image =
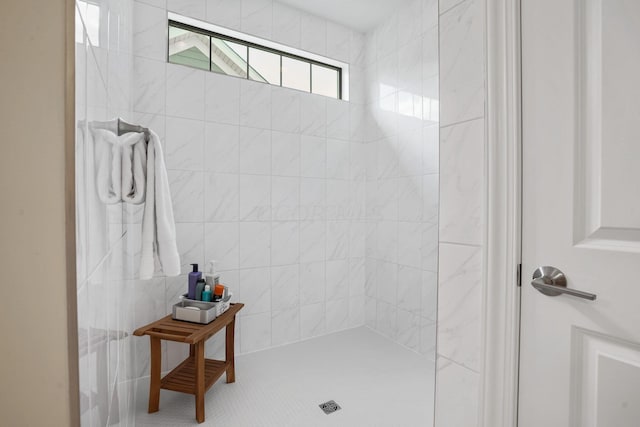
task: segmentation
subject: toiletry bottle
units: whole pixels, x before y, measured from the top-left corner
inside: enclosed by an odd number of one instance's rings
[[[216,301],[220,301],[222,298],[224,291],[224,286],[220,284],[216,284],[214,288],[214,296],[213,300]]]
[[[203,278],[197,280],[196,291],[195,299],[199,301],[203,300],[202,299],[202,294],[204,290],[205,286],[205,279],[201,279]]]
[[[204,275],[206,283],[207,284],[213,289],[213,288],[215,284],[214,279],[216,276],[216,260],[212,260],[207,263],[207,266]]]
[[[188,296],[187,294],[188,299],[195,300],[196,298],[196,288],[198,279],[202,279],[202,273],[198,271],[198,264],[191,264],[193,267],[193,272],[189,273],[188,282]]]
[[[202,294],[202,301],[207,302],[211,302],[212,300],[212,294],[210,285],[206,284],[208,285],[205,285],[204,290]]]

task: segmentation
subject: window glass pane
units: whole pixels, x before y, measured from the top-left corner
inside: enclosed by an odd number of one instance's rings
[[[208,36],[177,27],[169,26],[169,62],[186,65],[193,67],[209,70],[209,38]]]
[[[249,78],[253,80],[271,83],[271,84],[280,85],[280,55],[254,48],[249,48]]]
[[[282,58],[282,86],[300,90],[310,92],[310,63],[309,63],[284,56]]]
[[[211,70],[219,73],[246,78],[247,74],[247,47],[241,44],[213,37],[211,39]]]
[[[212,71],[218,73],[267,83],[339,99],[340,95],[340,69],[302,57],[298,59],[293,55],[238,39],[170,21],[169,23],[168,58],[169,62]],[[78,0],[86,14],[88,6],[85,0]],[[75,36],[80,42],[86,35],[79,32]],[[409,115],[417,115],[413,108]],[[408,112],[411,106],[403,104]]]
[[[90,43],[95,47],[100,47],[100,5],[89,3],[85,1],[77,1],[76,3],[77,7],[75,8],[76,14],[76,21],[79,25],[76,25],[76,42],[83,43],[84,41],[84,28],[86,28],[86,33]],[[80,25],[81,19],[84,25]]]
[[[338,71],[334,69],[329,68],[312,64],[312,93],[326,96],[338,99]]]

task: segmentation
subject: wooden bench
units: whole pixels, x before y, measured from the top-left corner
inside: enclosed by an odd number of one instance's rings
[[[139,336],[148,335],[150,339],[151,355],[150,388],[148,413],[153,413],[159,410],[160,388],[195,395],[196,411],[196,420],[200,423],[205,421],[204,396],[207,390],[226,372],[226,383],[235,383],[234,344],[235,316],[243,308],[244,304],[235,303],[224,313],[207,325],[175,320],[169,315],[134,331],[134,335]],[[190,345],[190,356],[181,363],[162,379],[161,376],[161,343],[162,339],[171,341],[180,342]],[[226,328],[225,361],[208,359],[204,357],[206,340],[219,332],[222,328]]]

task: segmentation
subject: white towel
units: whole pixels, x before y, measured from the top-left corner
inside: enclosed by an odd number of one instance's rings
[[[118,136],[109,130],[101,129],[93,129],[95,137],[94,154],[96,169],[96,182],[97,192],[101,201],[106,204],[124,202],[135,204],[145,203],[142,222],[141,257],[139,272],[140,279],[152,279],[155,269],[155,255],[158,258],[162,272],[168,276],[176,276],[180,274],[180,260],[177,248],[174,217],[168,178],[159,137],[152,130],[147,144],[144,133],[133,132]]]
[[[166,276],[176,276],[180,274],[180,260],[177,248],[175,225],[168,178],[159,137],[155,132],[150,131],[150,138],[147,148],[147,166],[146,199],[142,225],[142,252],[140,264],[140,279],[148,279],[152,277],[154,270],[154,252],[158,257],[162,270]]]
[[[132,144],[123,144],[121,154],[122,173],[121,192],[123,201],[132,204],[140,204],[145,202],[147,165],[146,142],[143,134],[139,134],[141,138]]]
[[[115,204],[123,201],[135,204],[139,204],[145,202],[146,160],[144,133],[129,133],[119,136],[107,130],[101,129],[94,129],[95,142],[94,155],[96,166],[96,185],[99,198],[104,204]]]

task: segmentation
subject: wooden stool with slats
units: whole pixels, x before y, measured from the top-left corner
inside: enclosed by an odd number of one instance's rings
[[[235,316],[243,308],[244,304],[236,303],[231,305],[229,309],[210,323],[205,325],[176,320],[170,315],[134,331],[134,335],[139,336],[147,335],[150,337],[151,353],[150,391],[148,413],[159,411],[160,388],[195,395],[196,407],[196,418],[199,423],[205,422],[204,397],[207,390],[226,372],[226,383],[235,383],[234,344]],[[161,376],[161,343],[162,339],[166,340],[185,343],[190,345],[190,356],[181,363],[162,379]],[[226,348],[224,361],[204,359],[205,341],[226,327]]]

